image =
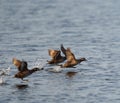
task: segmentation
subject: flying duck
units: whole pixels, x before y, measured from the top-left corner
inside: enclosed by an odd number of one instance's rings
[[[60,63],[66,60],[66,57],[62,56],[61,57],[61,52],[62,51],[58,50],[49,49],[48,52],[50,57],[51,55],[52,59],[49,61],[47,61],[49,65],[50,64],[55,64]]]
[[[28,65],[26,61],[21,61],[15,58],[14,57],[12,61],[13,63],[17,68],[18,70],[18,74],[17,72],[14,76],[15,78],[19,78],[23,80],[23,78],[24,78],[30,75],[35,72],[40,70],[40,68],[34,68],[30,70],[28,69]]]
[[[82,62],[82,61],[86,61],[86,59],[84,58],[76,59],[74,55],[71,51],[70,48],[67,48],[65,52],[65,53],[67,60],[65,63],[66,64],[60,65],[60,66],[64,68],[69,67],[73,67],[78,64]]]

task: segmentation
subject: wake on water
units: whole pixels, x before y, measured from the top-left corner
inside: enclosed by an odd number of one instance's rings
[[[6,82],[5,79],[6,76],[10,76],[11,68],[9,67],[6,69],[1,69],[0,72],[0,84],[2,84]]]

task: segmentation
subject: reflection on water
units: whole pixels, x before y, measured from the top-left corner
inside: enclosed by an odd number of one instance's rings
[[[16,86],[15,84],[16,88],[21,89],[25,89],[29,87],[27,84],[16,84]]]
[[[67,71],[66,76],[71,78],[72,77],[76,75],[78,73],[76,72],[72,71],[74,72],[70,71],[72,72],[68,72]]]
[[[15,57],[29,62],[29,68],[36,66],[40,67],[44,67],[44,70],[39,71],[28,77],[30,81],[29,83],[24,85],[17,79],[13,78],[10,76],[6,77],[6,81],[7,85],[5,84],[0,85],[0,103],[22,103],[20,102],[29,103],[62,103],[81,103],[120,103],[120,88],[120,72],[119,67],[120,59],[120,34],[120,2],[119,0],[113,1],[115,0],[27,0],[1,0],[0,3],[0,69],[5,68],[11,67],[11,74],[9,75],[14,75],[16,72],[16,68],[12,64],[12,58]],[[53,67],[46,65],[47,60],[51,60],[48,54],[48,49],[53,48],[57,49],[61,46],[59,45],[64,43],[65,47],[70,47],[76,57],[85,57],[88,61],[82,63],[74,68],[70,68],[64,69],[59,73],[52,73],[45,70]],[[53,66],[58,72],[60,69]]]

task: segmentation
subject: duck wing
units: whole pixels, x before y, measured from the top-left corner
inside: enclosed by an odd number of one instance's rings
[[[27,70],[27,66],[25,61],[21,61],[15,58],[13,58],[12,63],[17,67],[18,71],[22,71]]]
[[[58,50],[48,49],[48,53],[50,57],[51,56],[53,59],[57,58],[57,57],[60,53],[60,51]]]
[[[19,60],[15,58],[13,58],[12,62],[18,69],[18,71],[22,71],[20,69],[22,62]]]
[[[66,50],[63,45],[62,43],[61,45],[61,49],[62,53],[66,56]]]
[[[66,52],[66,56],[67,60],[69,63],[75,61],[76,59],[74,55],[71,51],[70,48],[67,48]]]
[[[20,68],[20,71],[24,71],[28,70],[27,63],[26,61],[22,61]]]

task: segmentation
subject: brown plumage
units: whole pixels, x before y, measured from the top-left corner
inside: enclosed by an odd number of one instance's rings
[[[82,62],[82,61],[86,61],[86,59],[84,58],[76,59],[74,55],[71,51],[70,48],[67,48],[66,53],[65,51],[67,60],[65,64],[61,65],[61,67],[72,67]]]
[[[50,57],[51,55],[52,59],[50,61],[46,61],[49,63],[47,64],[55,64],[63,62],[65,59],[66,61],[66,57],[61,56],[61,52],[62,51],[58,50],[49,49],[48,52]]]
[[[15,58],[14,57],[12,61],[13,63],[16,67],[17,67],[19,72],[14,75],[15,78],[19,78],[23,80],[23,78],[27,77],[28,76],[36,71],[41,70],[38,68],[34,68],[30,70],[28,69],[27,62],[25,61],[21,61]]]

